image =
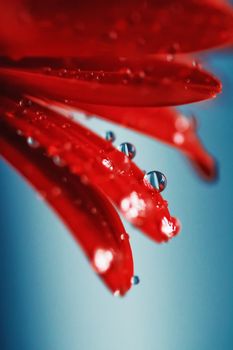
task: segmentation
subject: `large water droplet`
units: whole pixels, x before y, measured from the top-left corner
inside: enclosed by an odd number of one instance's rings
[[[114,142],[115,141],[116,137],[114,133],[115,132],[109,131],[107,131],[105,135],[105,139],[110,142]]]
[[[130,143],[126,142],[121,144],[118,146],[118,149],[122,152],[128,157],[131,159],[133,159],[135,157],[136,153],[136,149],[134,145]]]
[[[140,280],[138,276],[136,275],[134,275],[131,279],[131,283],[132,285],[136,285],[140,283]]]
[[[32,137],[28,137],[27,140],[28,145],[32,148],[38,148],[39,146],[39,142],[33,138]]]
[[[158,171],[151,171],[147,173],[146,173],[144,177],[144,181],[148,184],[150,185],[158,191],[160,192],[164,190],[167,185],[167,180],[164,174]]]

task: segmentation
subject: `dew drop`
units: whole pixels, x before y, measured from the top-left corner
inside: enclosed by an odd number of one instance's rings
[[[19,101],[19,105],[21,108],[30,107],[32,106],[32,101],[26,98],[24,98]]]
[[[39,146],[39,142],[33,138],[32,137],[28,137],[27,140],[28,145],[32,148],[38,148]]]
[[[17,135],[22,136],[23,136],[23,132],[19,129],[16,131]]]
[[[126,142],[124,143],[123,143],[118,146],[118,150],[124,153],[129,159],[133,159],[135,157],[136,153],[136,149],[134,145],[130,143]]]
[[[91,209],[91,213],[94,215],[97,214],[97,208],[96,207],[92,207]]]
[[[105,135],[105,139],[110,142],[114,142],[116,138],[114,132],[110,131],[107,131]]]
[[[125,234],[123,234],[125,233],[121,234],[120,238],[122,239],[120,240],[125,240]]]
[[[60,156],[56,155],[54,156],[52,157],[54,158],[52,158],[55,165],[60,166],[58,167],[62,167],[66,164],[65,163],[61,158]]]
[[[138,276],[136,275],[134,275],[131,279],[131,285],[138,285],[140,282],[140,280]]]
[[[50,67],[44,67],[43,69],[43,73],[48,74],[50,74],[52,72],[52,68]]]
[[[167,180],[164,174],[158,171],[151,171],[147,173],[146,173],[144,177],[144,181],[148,184],[150,185],[158,191],[161,192],[164,190],[167,185]]]

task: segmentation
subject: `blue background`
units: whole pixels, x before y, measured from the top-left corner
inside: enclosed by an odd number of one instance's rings
[[[199,133],[206,146],[217,158],[220,166],[220,178],[218,182],[210,185],[203,182],[195,175],[182,156],[172,149],[153,140],[125,129],[93,119],[84,122],[102,134],[109,129],[115,131],[117,137],[116,144],[125,141],[133,142],[137,149],[136,161],[143,170],[159,169],[167,175],[168,185],[164,195],[169,201],[172,213],[180,218],[183,224],[182,234],[166,245],[157,245],[126,223],[134,253],[135,269],[142,282],[123,299],[113,297],[93,272],[78,246],[74,242],[68,231],[44,202],[38,199],[35,192],[9,167],[1,160],[0,165],[0,197],[1,215],[0,238],[0,315],[1,350],[65,350],[69,349],[108,350],[127,349],[142,350],[204,350],[208,349],[217,350],[233,349],[233,260],[232,256],[233,242],[233,156],[233,64],[232,53],[215,54],[207,58],[207,67],[223,80],[224,92],[214,101],[186,106],[183,110],[194,113],[200,123]]]

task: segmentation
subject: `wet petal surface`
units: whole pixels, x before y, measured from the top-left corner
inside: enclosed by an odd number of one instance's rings
[[[49,97],[55,99],[66,100],[70,104],[75,101],[94,104],[100,104],[122,106],[154,106],[175,105],[193,102],[215,97],[221,90],[221,84],[215,77],[198,67],[187,64],[175,62],[171,62],[161,58],[153,57],[149,57],[138,60],[136,59],[132,60],[104,57],[95,58],[75,59],[70,59],[68,63],[64,60],[27,59],[17,62],[7,61],[1,61],[5,67],[0,68],[0,78],[12,89],[15,87],[28,93],[39,96]],[[49,70],[44,66],[46,63],[50,66]]]
[[[208,0],[161,0],[153,1],[135,0],[87,1],[59,1],[51,0],[47,1],[45,6],[43,2],[11,0],[0,5],[0,50],[2,54],[16,57],[31,56],[75,56],[105,53],[109,53],[124,56],[140,55],[150,53],[163,53],[192,52],[222,45],[226,43],[232,43],[233,37],[233,18],[232,9],[224,1]]]
[[[164,108],[150,108],[116,107],[75,103],[75,106],[80,109],[91,114],[95,115],[118,124],[135,130],[152,137],[158,140],[166,143],[180,150],[191,162],[200,174],[203,177],[208,180],[214,180],[217,175],[216,163],[214,159],[205,149],[198,137],[197,132],[197,127],[195,117],[188,118],[174,109]]]
[[[82,126],[54,112],[45,109],[35,104],[33,104],[26,109],[10,99],[1,99],[1,103],[8,112],[2,113],[3,118],[8,125],[16,131],[20,130],[27,138],[30,137],[35,140],[45,149],[47,154],[54,159],[54,156],[59,157],[62,165],[66,165],[72,173],[80,176],[82,182],[95,186],[103,192],[106,196],[110,198],[128,220],[158,242],[166,241],[178,233],[179,229],[175,219],[171,217],[167,207],[167,202],[163,200],[158,191],[148,188],[144,182],[144,173],[124,154],[116,149],[108,142]],[[165,217],[171,228],[169,235],[162,228],[161,224]]]
[[[131,286],[131,279],[133,275],[133,262],[131,250],[127,234],[117,213],[107,198],[96,188],[87,183],[83,183],[82,179],[76,175],[72,174],[69,169],[61,164],[55,164],[52,158],[45,154],[42,144],[34,138],[27,138],[22,130],[16,130],[2,119],[0,123],[2,134],[0,142],[2,156],[22,175],[26,178],[31,185],[36,189],[44,200],[58,215],[64,222],[70,230],[74,238],[78,241],[94,269],[112,292],[118,291],[119,295],[124,295]]]

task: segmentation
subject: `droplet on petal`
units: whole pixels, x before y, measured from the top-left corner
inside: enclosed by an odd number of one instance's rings
[[[144,177],[144,180],[147,185],[149,185],[148,184],[154,188],[159,192],[161,192],[166,188],[167,184],[167,180],[165,175],[159,171],[151,171],[147,173],[146,173]]]
[[[114,133],[115,132],[109,131],[107,131],[105,135],[105,139],[110,142],[114,142],[115,141],[116,137]]]
[[[133,159],[135,157],[136,153],[136,149],[134,145],[130,143],[126,142],[121,144],[118,146],[118,149],[122,152],[128,157],[131,159]]]
[[[56,155],[52,158],[54,163],[54,164],[60,167],[63,167],[65,164],[63,160],[62,160],[60,156]]]
[[[24,98],[19,101],[19,106],[23,108],[27,107],[31,107],[32,105],[32,101],[26,98]]]
[[[38,148],[39,146],[39,142],[33,138],[32,137],[28,137],[27,140],[28,145],[32,148]]]
[[[138,276],[136,275],[134,275],[131,279],[131,283],[132,285],[136,285],[140,283],[140,280]]]

